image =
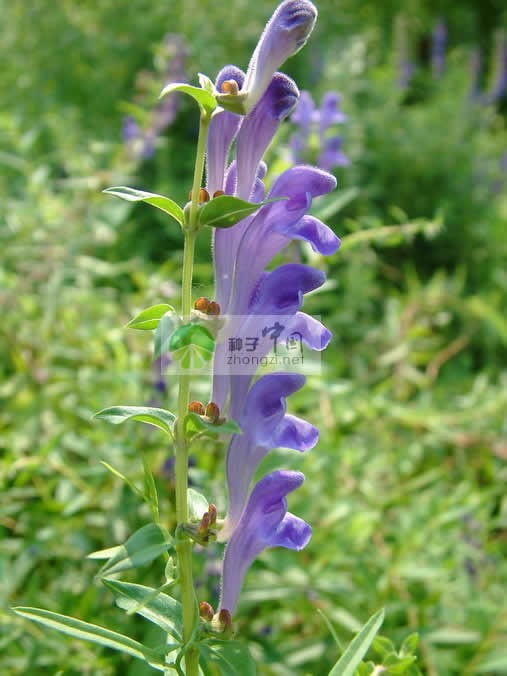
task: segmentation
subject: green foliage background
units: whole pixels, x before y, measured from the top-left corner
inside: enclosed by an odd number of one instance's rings
[[[337,172],[339,187],[333,199],[314,206],[343,239],[341,250],[327,261],[306,253],[312,263],[328,269],[328,286],[305,303],[306,311],[322,315],[335,337],[324,358],[324,373],[290,401],[290,408],[321,428],[320,445],[304,456],[277,450],[268,456],[259,473],[281,465],[302,470],[308,479],[289,506],[314,526],[314,538],[302,554],[277,550],[265,553],[248,574],[238,617],[239,636],[249,643],[260,675],[327,674],[340,653],[318,609],[330,619],[343,645],[380,606],[387,609],[382,632],[398,646],[412,631],[420,632],[419,667],[425,675],[507,674],[506,550],[507,270],[507,171],[500,164],[506,150],[505,103],[491,106],[471,98],[470,49],[479,44],[485,54],[480,86],[487,91],[493,77],[493,31],[506,23],[501,2],[389,2],[321,0],[319,25],[306,48],[285,69],[318,100],[329,89],[340,91],[349,122],[343,127],[344,147],[352,165]],[[171,452],[160,433],[134,425],[116,428],[91,420],[92,413],[111,404],[143,404],[156,398],[170,409],[176,384],[170,381],[165,400],[155,391],[149,339],[121,328],[140,309],[159,302],[177,302],[182,238],[170,220],[150,208],[104,197],[99,191],[110,185],[127,184],[187,201],[198,124],[192,103],[183,100],[175,121],[159,138],[154,159],[143,161],[130,156],[121,140],[122,117],[132,109],[137,72],[155,71],[153,86],[134,110],[141,123],[151,114],[164,81],[156,60],[167,32],[185,37],[188,77],[193,83],[199,70],[213,76],[225,62],[244,67],[273,4],[236,0],[231,6],[207,1],[103,0],[0,0],[2,84],[0,96],[0,661],[1,674],[141,675],[149,672],[142,664],[32,626],[8,611],[11,605],[34,605],[99,623],[155,644],[160,638],[154,628],[115,609],[111,593],[93,580],[98,565],[84,558],[88,552],[121,542],[151,518],[136,496],[99,463],[104,459],[135,481],[142,480],[142,452],[155,469],[163,515],[173,524],[173,486],[162,467]],[[206,441],[191,471],[193,485],[224,510],[222,449]],[[428,55],[431,29],[440,15],[448,22],[450,45],[445,76],[432,79]],[[218,550],[196,555],[200,598],[216,604]],[[416,72],[408,90],[397,86],[398,28],[405,24]],[[200,239],[196,270],[196,295],[212,295],[209,240]],[[291,123],[285,123],[270,157],[273,176],[287,164]],[[163,560],[136,572],[135,581],[159,586]]]

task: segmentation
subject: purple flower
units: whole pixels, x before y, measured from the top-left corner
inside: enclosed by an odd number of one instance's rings
[[[434,77],[440,78],[443,74],[445,69],[445,55],[447,43],[447,29],[445,23],[440,19],[435,26],[432,34],[431,57],[432,70]]]
[[[275,72],[288,58],[296,53],[303,47],[312,31],[317,17],[317,8],[308,0],[285,0],[279,6],[266,26],[263,33],[251,58],[244,83],[240,91],[236,94],[228,93],[219,95],[218,100],[221,105],[230,110],[244,114],[250,112],[261,98],[269,85]]]
[[[346,121],[347,117],[340,109],[340,95],[332,91],[326,93],[323,98],[320,109],[316,110],[313,100],[310,94],[304,91],[301,95],[298,105],[291,117],[291,121],[299,126],[299,131],[292,135],[290,142],[294,160],[301,161],[309,151],[313,129],[317,129],[320,147],[320,152],[317,162],[318,166],[325,170],[330,171],[337,166],[348,166],[350,162],[348,158],[341,149],[343,138],[338,135],[329,136],[328,131],[335,125]]]
[[[219,532],[219,541],[226,541],[237,527],[247,499],[250,483],[259,464],[265,455],[273,448],[280,447],[303,451],[313,448],[318,440],[318,430],[308,422],[286,413],[287,407],[286,398],[301,388],[305,382],[305,377],[299,374],[277,373],[263,376],[249,390],[239,423],[244,434],[233,436],[228,448],[226,465],[229,501],[228,510],[223,529]]]
[[[507,91],[507,44],[506,31],[502,29],[497,32],[495,37],[496,41],[495,52],[494,75],[492,88],[487,97],[487,103],[496,103],[504,97]]]
[[[233,615],[246,572],[253,561],[267,547],[283,547],[295,550],[302,550],[311,538],[312,529],[306,522],[287,511],[286,495],[300,486],[304,480],[304,475],[298,472],[286,471],[276,471],[266,476],[255,485],[237,527],[232,535],[226,548],[223,565],[221,596],[219,610],[226,609]]]

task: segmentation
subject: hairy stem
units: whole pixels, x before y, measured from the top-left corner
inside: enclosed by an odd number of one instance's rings
[[[207,133],[209,124],[209,117],[201,115],[199,136],[192,192],[192,198],[188,223],[184,227],[184,248],[182,282],[182,300],[181,304],[183,321],[187,321],[192,307],[192,280],[195,244],[197,234],[198,202],[204,166]],[[182,524],[188,520],[187,492],[188,482],[188,447],[184,433],[184,418],[188,409],[190,389],[190,375],[182,373],[179,379],[178,416],[175,432],[176,462],[175,469],[176,509],[177,524]],[[183,636],[185,644],[191,640],[198,617],[197,604],[192,575],[192,544],[189,540],[177,545],[181,591],[181,599],[183,615]],[[199,649],[195,646],[190,646],[185,655],[186,676],[198,676]]]

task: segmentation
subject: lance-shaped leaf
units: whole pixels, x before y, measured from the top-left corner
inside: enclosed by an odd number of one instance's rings
[[[382,609],[368,620],[368,621],[352,641],[333,668],[329,673],[329,676],[353,676],[357,668],[368,650],[383,622],[384,618],[384,610]]]
[[[171,199],[164,196],[123,186],[105,188],[104,193],[113,195],[125,200],[134,202],[141,201],[145,202],[169,214],[182,226],[184,218],[182,208]]]
[[[228,420],[220,424],[207,420],[203,417],[195,413],[188,413],[184,419],[184,425],[185,437],[190,440],[197,434],[201,436],[208,436],[214,438],[223,435],[242,434],[241,429],[234,420]]]
[[[99,577],[108,576],[121,571],[141,566],[150,562],[172,547],[172,539],[168,533],[158,524],[151,523],[143,527],[137,531],[122,545],[113,549],[113,554],[103,566],[98,573]],[[88,556],[93,559],[102,558],[102,554],[107,553],[112,550],[105,550],[105,552],[94,552]]]
[[[161,98],[168,94],[175,92],[180,92],[191,96],[199,105],[204,112],[210,115],[217,106],[217,101],[211,92],[207,89],[200,88],[182,83],[170,83],[162,91],[159,98]]]
[[[156,624],[179,641],[182,641],[182,616],[181,603],[162,592],[157,593],[156,589],[136,584],[128,583],[110,579],[106,579],[102,582],[115,594],[117,606],[128,612],[131,610]]]
[[[123,406],[115,406],[106,408],[96,413],[94,417],[102,419],[113,424],[119,424],[129,420],[135,420],[147,423],[157,427],[165,432],[172,437],[173,435],[172,430],[176,417],[173,413],[164,409],[149,407]]]
[[[151,666],[160,671],[165,671],[163,651],[159,652],[148,648],[128,637],[100,626],[85,622],[77,619],[42,609],[27,607],[17,607],[13,609],[16,614],[73,637],[84,640],[122,652],[147,662]]]
[[[278,201],[285,198],[275,198],[258,203],[253,203],[228,195],[223,195],[206,202],[201,208],[199,214],[199,221],[200,225],[206,225],[217,228],[229,228],[253,213],[261,207],[274,201]]]
[[[128,328],[143,330],[149,330],[156,329],[164,315],[169,312],[172,313],[176,313],[173,307],[167,304],[159,304],[144,310],[130,321],[126,326]]]

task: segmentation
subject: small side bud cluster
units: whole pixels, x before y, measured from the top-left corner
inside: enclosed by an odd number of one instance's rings
[[[219,418],[220,414],[220,410],[218,406],[213,402],[209,402],[206,407],[205,410],[205,414],[211,421],[216,422]]]
[[[225,422],[225,418],[220,418],[220,409],[214,402],[210,402],[205,406],[201,401],[191,401],[188,406],[188,412],[197,414],[203,418],[205,422],[221,425]],[[215,521],[216,519],[216,507],[215,510]]]
[[[204,297],[200,297],[195,301],[194,305],[194,309],[198,310],[198,311],[211,316],[216,316],[220,315],[221,309],[219,304],[214,301],[210,301],[209,299]]]
[[[198,523],[194,522],[189,522],[182,524],[181,528],[185,534],[195,542],[204,547],[208,545],[210,541],[216,540],[217,534],[216,528],[217,520],[217,510],[215,504],[210,504],[207,512],[203,514],[201,519]]]

